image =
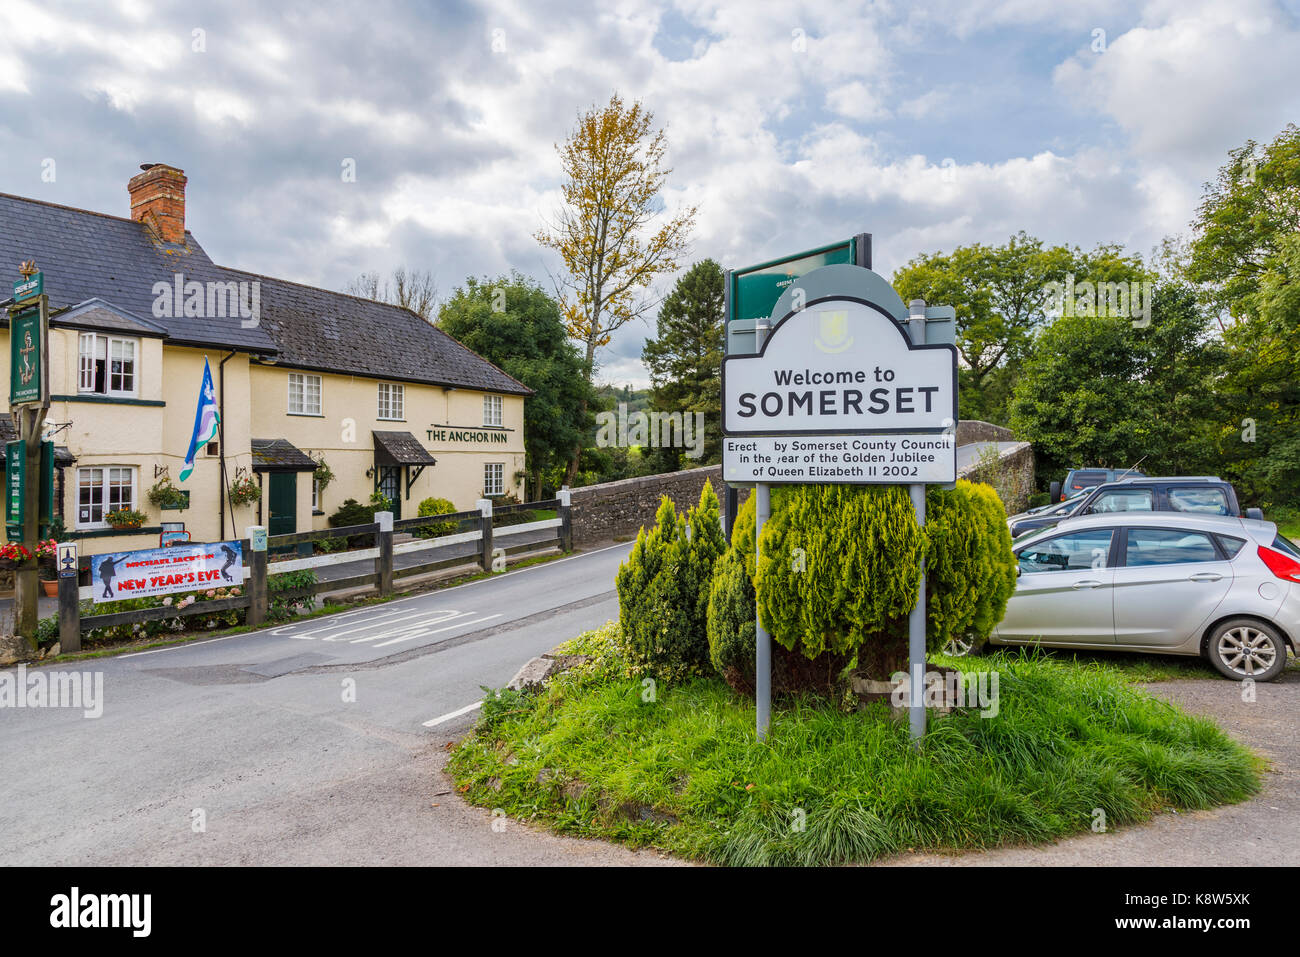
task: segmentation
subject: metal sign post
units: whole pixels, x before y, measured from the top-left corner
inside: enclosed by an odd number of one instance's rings
[[[926,485],[954,483],[956,477],[957,365],[954,310],[914,301],[909,309],[886,280],[859,263],[869,254],[869,238],[848,244],[853,260],[815,268],[786,285],[769,316],[729,322],[722,373],[723,477],[729,484],[753,484],[756,498],[755,551],[761,557],[761,535],[771,510],[771,484],[884,484],[908,487],[918,523],[924,527]],[[925,733],[924,686],[927,592],[922,558],[917,601],[908,619],[909,728],[917,741]],[[756,602],[755,698],[757,736],[765,740],[770,725],[772,644]]]

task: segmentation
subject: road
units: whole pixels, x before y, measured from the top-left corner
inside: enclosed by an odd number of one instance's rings
[[[513,822],[493,831],[491,814],[443,793],[450,785],[440,773],[447,743],[461,736],[475,719],[472,711],[438,722],[482,698],[481,686],[502,687],[525,660],[618,615],[613,577],[631,544],[589,552],[439,591],[297,624],[58,668],[103,673],[104,714],[94,719],[69,709],[0,709],[0,753],[6,755],[0,857],[4,864],[663,864],[660,855],[544,834]]]

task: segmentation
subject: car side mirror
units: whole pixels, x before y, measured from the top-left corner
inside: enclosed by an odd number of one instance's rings
[[[1018,563],[1015,567],[1015,574],[1018,579],[1021,575],[1021,568]]]

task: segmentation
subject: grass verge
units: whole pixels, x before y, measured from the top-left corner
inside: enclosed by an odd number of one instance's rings
[[[703,678],[671,687],[660,683],[649,702],[641,679],[629,675],[612,652],[591,665],[557,676],[537,695],[498,692],[486,700],[478,727],[453,752],[448,769],[469,801],[570,834],[658,848],[690,858],[725,865],[817,865],[866,862],[910,849],[956,850],[1048,841],[1090,830],[1102,811],[1107,829],[1139,822],[1166,808],[1203,808],[1242,800],[1258,791],[1262,762],[1212,724],[1132,687],[1108,667],[1060,662],[1041,656],[994,656],[953,662],[960,669],[999,672],[999,713],[984,720],[972,709],[933,719],[922,750],[912,748],[904,725],[890,719],[884,706],[850,713],[812,700],[785,701],[775,710],[768,742],[755,742],[753,703],[734,694],[720,680]],[[581,651],[611,647],[607,627],[580,640]]]

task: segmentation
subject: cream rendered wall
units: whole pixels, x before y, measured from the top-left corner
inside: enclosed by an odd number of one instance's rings
[[[223,537],[218,516],[218,496],[221,492],[219,459],[199,454],[193,474],[182,484],[178,476],[191,437],[205,350],[166,346],[157,338],[138,339],[137,398],[164,405],[147,405],[77,399],[79,330],[53,327],[50,334],[51,404],[46,418],[47,426],[69,424],[54,437],[56,444],[66,446],[78,461],[64,470],[64,519],[69,532],[77,532],[77,469],[92,466],[135,466],[136,472],[135,507],[147,515],[145,527],[155,527],[162,521],[183,521],[193,540],[201,541],[243,536],[246,525],[255,524],[255,506],[236,509],[233,533],[228,510]],[[238,353],[225,364],[225,432],[228,476],[233,479],[236,466],[251,467],[248,357]],[[191,492],[191,509],[162,511],[146,501],[156,467],[166,466],[175,485]],[[84,554],[157,547],[159,535],[152,533],[88,537],[81,546]],[[207,351],[215,382],[220,390],[219,364],[224,354],[216,349]],[[8,381],[8,331],[4,331],[0,353],[3,357],[0,381]],[[0,399],[7,412],[7,390]]]
[[[383,380],[320,372],[322,380],[322,412],[320,416],[288,414],[288,374],[304,370],[253,363],[249,371],[253,401],[252,435],[260,439],[283,438],[313,456],[323,453],[336,478],[323,494],[322,514],[314,517],[313,528],[328,528],[328,519],[348,497],[365,504],[374,490],[374,478],[364,474],[374,466],[373,431],[404,431],[412,433],[437,460],[416,479],[408,499],[404,482],[401,517],[414,517],[421,499],[433,496],[450,499],[458,510],[470,510],[482,495],[484,462],[503,462],[506,491],[522,495],[523,484],[513,476],[524,469],[523,422],[523,397],[503,396],[504,443],[430,441],[428,431],[452,426],[481,431],[483,422],[483,392],[405,383],[403,421],[378,419],[378,384]],[[304,490],[310,502],[310,481],[305,473],[299,477],[299,526],[310,511],[301,506]]]

